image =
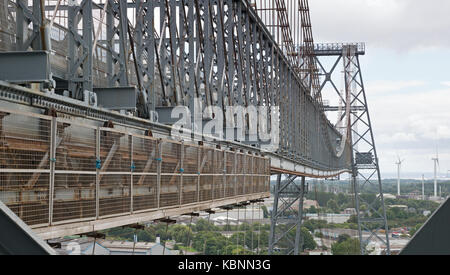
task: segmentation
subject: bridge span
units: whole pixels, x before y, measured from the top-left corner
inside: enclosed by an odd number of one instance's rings
[[[206,210],[248,201],[256,201],[270,196],[270,178],[272,174],[285,173],[318,178],[329,178],[348,171],[324,171],[304,166],[271,153],[266,153],[256,148],[225,140],[208,143],[200,141],[196,143],[172,140],[167,126],[121,115],[110,111],[85,106],[85,111],[100,114],[116,121],[96,119],[79,114],[59,112],[40,114],[40,106],[71,106],[71,102],[62,97],[49,96],[27,88],[0,82],[0,96],[5,100],[0,103],[2,112],[1,127],[0,177],[2,184],[1,200],[44,239],[48,239],[83,233]],[[121,123],[120,118],[135,121],[135,127],[128,123]]]
[[[212,0],[105,0],[45,0],[0,0],[0,200],[44,239],[94,231],[260,200],[269,197],[271,176],[278,176],[274,191],[277,202],[287,185],[294,185],[298,192],[293,200],[303,200],[305,178],[331,178],[351,172],[358,202],[358,174],[367,182],[379,184],[383,211],[381,182],[371,180],[373,175],[380,177],[378,163],[362,80],[358,56],[366,51],[362,44],[314,45],[307,1],[292,1],[294,11],[287,10],[285,1]],[[345,91],[338,92],[344,106],[324,106],[321,91],[340,61],[344,61]],[[318,56],[339,56],[333,71],[325,73]],[[293,228],[297,228],[295,249],[289,252],[298,252],[302,214],[300,209]],[[272,217],[271,248],[277,240],[277,204]],[[337,124],[330,123],[325,110],[343,111]],[[358,121],[370,129],[359,135],[355,125]],[[362,141],[369,141],[369,148],[354,147]],[[296,177],[302,177],[302,186],[297,186]],[[359,172],[369,168],[370,177]],[[356,84],[362,85],[361,91],[353,90]],[[282,211],[292,208],[292,200]]]

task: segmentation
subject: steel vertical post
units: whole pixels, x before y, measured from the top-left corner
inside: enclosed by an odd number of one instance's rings
[[[180,169],[178,172],[180,173],[179,184],[179,205],[181,208],[183,197],[183,179],[184,169],[183,171],[184,165],[185,149],[184,142],[181,142],[180,151],[181,149],[180,156]]]
[[[133,214],[134,210],[133,204],[134,198],[133,199],[134,190],[134,186],[133,175],[135,167],[133,156],[134,148],[134,139],[132,135],[129,135],[129,139],[130,155],[130,172],[131,170],[130,177],[130,213]]]
[[[56,117],[52,117],[51,123],[51,127],[50,150],[50,172],[49,193],[49,225],[52,225],[53,221],[54,196],[55,182],[56,157],[56,152],[57,124],[57,119]]]
[[[162,160],[163,155],[162,152],[162,141],[160,138],[157,142],[158,153],[157,164],[157,208],[159,209],[161,205],[161,201],[160,203],[161,197],[161,178]]]
[[[100,147],[101,143],[100,138],[101,132],[100,127],[97,127],[96,132],[96,163],[97,161],[96,170],[96,183],[95,187],[96,193],[95,191],[96,209],[96,219],[99,219],[99,210],[100,190],[100,181],[101,161],[101,156]]]
[[[227,184],[227,155],[225,150],[222,150],[223,158],[223,198],[227,197],[226,196]]]
[[[274,202],[271,217],[271,225],[270,230],[269,243],[268,254],[271,255],[273,254],[275,241],[276,231],[276,218],[279,200],[279,192],[281,185],[281,174],[278,174],[274,192]]]
[[[305,191],[305,176],[301,177],[301,187],[299,199],[298,218],[297,224],[296,233],[294,252],[295,255],[299,255],[301,251],[301,246],[303,246],[303,237],[301,233],[301,229],[303,218],[303,210]]]

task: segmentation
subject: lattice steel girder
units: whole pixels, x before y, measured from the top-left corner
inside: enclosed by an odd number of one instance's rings
[[[93,37],[92,0],[84,0],[78,5],[70,5],[68,11],[68,51],[68,86],[73,98],[82,100],[85,91],[93,92],[92,72],[93,64]],[[82,20],[82,32],[80,36],[79,32],[79,25]]]
[[[343,106],[350,106],[351,111],[348,118],[345,112],[338,118],[338,121],[348,121],[347,130],[350,136],[352,152],[351,156],[352,168],[352,184],[355,195],[355,201],[358,219],[358,227],[362,254],[368,254],[366,247],[373,240],[386,244],[388,254],[390,253],[389,234],[383,195],[381,177],[374,137],[364,85],[361,70],[361,66],[359,60],[359,55],[365,54],[365,49],[364,44],[360,43],[346,44],[321,44],[315,45],[316,59],[322,71],[323,80],[320,86],[322,91],[329,82],[342,102]],[[344,72],[345,89],[346,93],[350,93],[350,97],[341,94],[333,80],[332,75],[339,73],[338,69],[338,64],[343,64]],[[371,198],[367,198],[363,196],[364,188],[368,184],[378,186],[378,193]],[[330,70],[326,70],[324,66],[321,62],[319,56],[335,56],[336,60],[333,64]],[[381,229],[385,231],[384,238],[380,237],[377,233]],[[367,237],[363,236],[362,231],[369,231],[372,233]]]
[[[136,0],[136,24],[135,29],[136,53],[138,57],[137,62],[139,68],[137,72],[140,78],[144,83],[144,88],[147,92],[147,99],[150,110],[154,111],[156,106],[155,83],[155,38],[153,34],[154,32],[154,1],[150,1]]]
[[[298,255],[301,250],[302,244],[301,227],[303,219],[303,202],[305,194],[305,177],[301,178],[300,187],[295,181],[298,176],[289,175],[282,181],[282,174],[277,175],[277,181],[274,192],[274,203],[271,215],[271,230],[269,238],[269,254],[273,254],[274,252],[284,250],[285,254],[291,254]],[[294,209],[293,206],[298,202],[298,209]]]
[[[129,86],[128,66],[128,40],[127,36],[128,30],[128,20],[127,7],[124,1],[108,0],[108,4],[106,13],[107,31],[107,44],[108,48],[107,57],[107,72],[109,85],[112,87],[119,86]],[[116,50],[118,45],[118,51]]]
[[[18,51],[27,51],[30,47],[34,50],[42,50],[41,36],[40,29],[42,24],[41,7],[40,9],[41,1],[39,0],[33,0],[31,8],[28,5],[29,0],[17,0],[16,10],[17,14],[16,21],[17,43],[16,47]],[[28,26],[31,22],[33,26],[33,29],[30,34]]]
[[[144,105],[144,111],[138,111],[140,116],[148,116],[147,107],[151,111],[159,107],[188,106],[192,110],[194,98],[199,97],[203,106],[219,106],[224,113],[227,106],[263,106],[268,108],[261,110],[268,119],[268,123],[248,119],[244,120],[244,131],[248,132],[253,129],[272,131],[269,120],[273,117],[270,107],[281,107],[278,154],[300,163],[317,169],[332,170],[341,170],[349,167],[347,157],[336,157],[336,141],[340,135],[322,114],[321,103],[310,95],[309,87],[304,86],[296,61],[282,49],[249,3],[243,0],[182,0],[126,1],[108,0],[106,10],[106,20],[102,21],[92,17],[92,12],[103,14],[104,5],[91,0],[83,0],[79,6],[59,6],[59,12],[70,10],[69,26],[58,26],[58,30],[68,29],[69,38],[68,71],[67,80],[73,97],[81,99],[85,90],[92,91],[92,87],[108,88],[138,86],[145,97],[138,96],[138,110]],[[236,124],[235,118],[224,116],[228,128]],[[93,21],[103,26],[99,34],[94,30]],[[96,48],[92,49],[93,32],[97,43]],[[52,11],[55,6],[46,6],[44,10]],[[255,143],[259,146],[264,145],[260,139]]]

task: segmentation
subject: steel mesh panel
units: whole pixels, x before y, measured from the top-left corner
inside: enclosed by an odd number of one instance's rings
[[[96,179],[96,175],[68,174],[56,174],[55,177],[54,200],[53,213],[53,222],[57,222],[69,220],[92,218],[96,216],[96,190],[95,185]]]
[[[102,172],[129,172],[131,167],[130,154],[130,136],[112,131],[101,130],[100,143],[100,150],[101,158]]]
[[[157,176],[147,175],[134,175],[133,178],[133,211],[148,210],[157,208]]]
[[[197,192],[198,180],[198,176],[186,176],[184,175],[183,177],[182,204],[188,204],[192,203],[197,202]]]
[[[99,134],[101,166],[99,178],[99,217],[131,213],[131,179],[133,171],[133,211],[151,210],[158,208],[157,169],[161,164],[161,188],[160,207],[167,207],[195,203],[200,195],[200,202],[243,194],[259,193],[268,191],[270,186],[270,162],[266,159],[240,153],[226,152],[216,149],[185,145],[183,164],[181,167],[181,144],[167,141],[162,144],[162,153],[158,152],[158,140],[141,136],[134,136],[102,128]],[[83,126],[58,118],[55,143],[56,155],[55,161],[50,158],[50,147],[51,119],[23,115],[7,114],[2,121],[0,135],[0,178],[0,198],[22,219],[29,225],[45,225],[49,223],[49,201],[50,163],[55,162],[53,214],[52,221],[57,222],[91,219],[96,217],[96,129],[88,126]],[[17,172],[4,169],[23,169]],[[131,149],[133,149],[133,162],[131,162]],[[181,176],[183,172],[183,181],[181,186]],[[160,162],[159,155],[163,156]]]
[[[96,130],[94,129],[73,125],[68,126],[67,124],[62,123],[58,123],[57,129],[58,128],[56,140],[56,170],[88,171],[96,171]]]
[[[166,176],[161,176],[161,188],[160,203],[160,207],[167,207],[172,206],[179,205],[179,193],[180,185],[179,187],[180,181],[180,175],[164,175]]]
[[[263,159],[259,157],[253,157],[253,163],[252,167],[253,173],[253,186],[252,193],[258,193],[260,189],[260,181],[261,177],[259,175],[263,173],[262,166],[261,168],[262,161]]]
[[[230,197],[235,196],[235,194],[236,176],[226,176],[226,191],[225,195],[226,197]]]
[[[256,192],[260,193],[265,191],[265,188],[266,176],[259,176],[259,180],[258,191]]]
[[[51,121],[44,119],[26,116],[18,114],[10,114],[3,117],[0,121],[0,169],[49,169],[50,151],[50,143]]]
[[[187,174],[196,174],[199,172],[198,163],[198,152],[199,148],[194,146],[190,146],[184,145],[185,150],[183,164],[184,173]]]
[[[215,150],[211,149],[203,148],[201,150],[200,169],[200,173],[203,174],[213,174],[214,172],[214,154]]]
[[[137,137],[133,137],[133,161],[135,166],[134,173],[157,173],[157,168],[158,162],[155,160],[159,157],[158,150],[157,141],[152,139],[143,138]]]
[[[254,173],[253,180],[253,193],[259,193],[261,188],[260,189],[261,181],[261,176],[264,172],[263,167],[263,158],[258,157],[254,157],[253,160],[254,161],[253,168],[253,175]]]
[[[180,169],[182,168],[181,165],[181,144],[169,142],[163,142],[162,147],[162,157],[163,155],[161,166],[161,173],[179,173]]]
[[[235,189],[236,181],[235,183],[236,178],[235,173],[235,153],[230,152],[226,152],[226,170],[227,174],[226,179],[226,191],[225,195],[226,197],[230,197],[235,195]]]
[[[213,185],[214,190],[214,194],[213,198],[215,199],[224,198],[224,175],[223,177],[224,169],[224,153],[221,151],[215,150],[214,155],[214,187]]]
[[[131,201],[130,190],[131,186],[130,181],[131,177],[127,174],[119,175],[112,174],[112,175],[103,174],[105,175],[101,175],[99,197],[99,215],[104,216],[129,213],[131,210]]]
[[[257,157],[252,157],[252,174],[255,175],[264,172],[260,170],[261,166],[260,168],[261,162],[261,158]]]
[[[223,183],[224,185],[223,179],[223,175],[219,175],[221,176],[214,176],[213,189],[214,192],[212,193],[214,194],[213,199],[219,199],[224,198],[224,188]]]
[[[260,191],[261,189],[261,181],[262,177],[258,175],[259,176],[252,176],[254,177],[254,181],[255,183],[253,193],[258,193],[262,191]]]
[[[246,162],[246,167],[245,172],[246,170],[245,181],[245,189],[244,193],[247,194],[248,194],[252,193],[253,187],[253,175],[252,177],[253,169],[252,156],[247,155],[245,156]]]
[[[244,189],[245,177],[244,175],[240,175],[236,177],[237,185],[237,195],[243,195],[245,191]]]
[[[221,151],[215,150],[214,155],[214,174],[221,175],[224,173],[224,153]]]
[[[237,194],[239,195],[243,195],[245,190],[244,191],[245,175],[244,177],[245,169],[245,157],[243,154],[239,154],[235,157],[237,157],[236,173],[238,174],[236,181],[237,187]]]
[[[36,225],[47,224],[49,220],[49,173],[40,173],[39,176],[32,187],[26,187],[29,181],[34,177],[32,173],[0,173],[0,200],[6,205],[21,219],[28,225]]]
[[[0,199],[28,225],[48,224],[49,220],[49,188],[50,146],[51,120],[17,114],[10,114],[0,113]],[[7,171],[4,169],[21,169],[19,172]]]
[[[212,191],[213,181],[214,177],[209,175],[201,175],[200,178],[200,201],[207,201],[212,200]]]

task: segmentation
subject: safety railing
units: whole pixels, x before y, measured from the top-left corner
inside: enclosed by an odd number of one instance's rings
[[[247,195],[270,192],[270,162],[268,158],[238,151],[219,149],[203,145],[193,145],[166,139],[161,139],[135,134],[122,129],[105,128],[76,120],[17,111],[0,111],[0,199],[8,206],[25,222],[33,228],[147,212],[169,207],[174,207]]]
[[[356,49],[358,54],[365,54],[365,43],[360,42],[362,43],[320,43],[314,44],[314,50],[316,54],[341,54],[345,46],[346,47],[350,47],[348,46],[355,47]]]

